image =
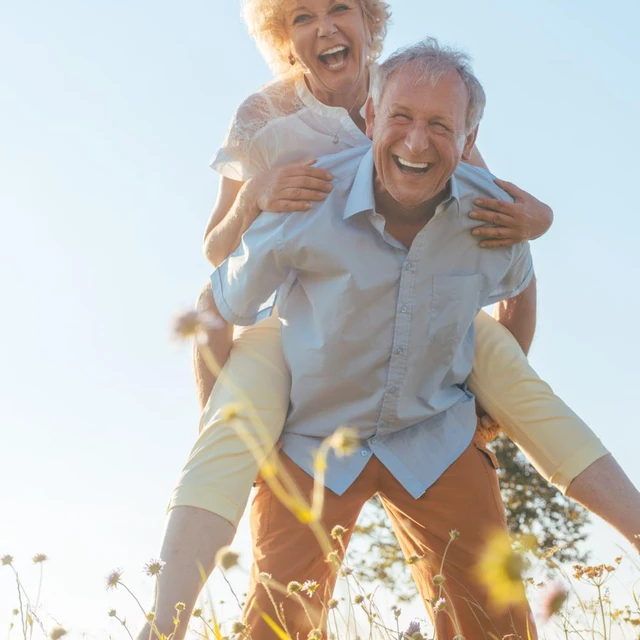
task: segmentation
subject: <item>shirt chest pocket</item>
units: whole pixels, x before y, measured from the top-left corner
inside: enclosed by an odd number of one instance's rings
[[[430,350],[449,354],[455,351],[471,325],[479,309],[479,296],[482,279],[479,273],[470,275],[433,275],[431,304],[428,331],[428,339]]]

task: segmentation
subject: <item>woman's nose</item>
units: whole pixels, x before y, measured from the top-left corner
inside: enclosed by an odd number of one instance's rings
[[[327,14],[320,21],[318,32],[318,36],[322,37],[326,37],[334,35],[337,31],[337,28],[333,19],[331,15]]]

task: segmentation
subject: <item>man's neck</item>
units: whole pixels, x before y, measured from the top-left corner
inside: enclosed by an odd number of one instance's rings
[[[410,248],[413,241],[417,235],[434,216],[439,205],[447,198],[448,187],[439,194],[428,201],[414,208],[408,208],[404,207],[390,196],[387,191],[375,194],[376,211],[385,218],[385,231],[402,243],[405,247]]]

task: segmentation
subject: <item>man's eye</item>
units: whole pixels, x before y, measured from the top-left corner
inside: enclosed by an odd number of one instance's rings
[[[438,122],[434,122],[431,126],[437,130],[443,132],[449,132],[450,130],[445,124]]]
[[[397,113],[393,115],[393,118],[398,121],[405,122],[410,120],[410,117],[406,114],[401,113]]]

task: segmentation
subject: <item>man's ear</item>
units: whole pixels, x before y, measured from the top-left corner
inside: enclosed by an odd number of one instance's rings
[[[473,148],[475,144],[478,132],[479,126],[478,124],[471,133],[467,135],[465,141],[461,159],[466,162],[470,159]]]
[[[365,107],[365,112],[366,134],[370,139],[373,139],[373,131],[375,119],[375,109],[372,97],[368,97]]]

